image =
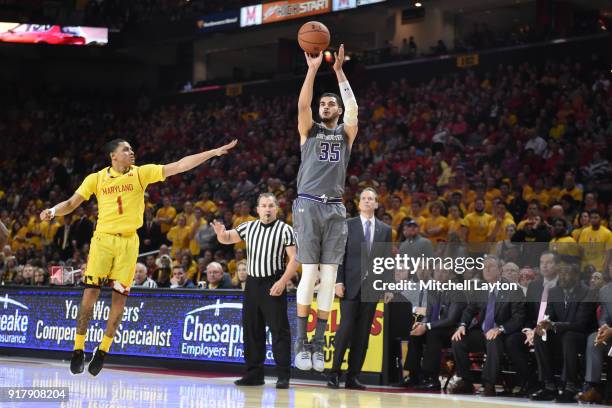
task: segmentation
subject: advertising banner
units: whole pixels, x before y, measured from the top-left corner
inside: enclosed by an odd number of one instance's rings
[[[212,14],[204,16],[198,19],[196,23],[199,32],[207,32],[218,31],[238,27],[240,22],[240,14],[238,10]]]
[[[262,23],[265,24],[283,21],[298,18],[327,13],[331,11],[332,0],[287,0],[263,4]]]
[[[254,5],[242,7],[240,13],[240,27],[244,27],[249,26],[258,25],[262,24],[262,4],[257,4],[259,5]]]
[[[338,11],[342,10],[351,9],[357,7],[357,0],[333,0],[332,11]]]
[[[108,29],[101,27],[65,26],[41,24],[24,24],[13,22],[0,22],[0,42],[61,45],[106,45],[108,42]]]
[[[128,299],[123,317],[116,334],[110,352],[114,354],[148,357],[244,363],[244,346],[241,320],[242,312],[242,291],[217,292],[197,291],[190,293],[161,290],[149,291],[132,291]],[[0,347],[72,351],[76,330],[76,320],[82,291],[47,288],[17,288],[1,287],[0,292]],[[104,291],[95,305],[86,340],[86,350],[93,350],[101,342],[111,306],[110,293]],[[383,308],[380,304],[373,324],[364,371],[381,372],[382,364]],[[326,367],[330,369],[333,353],[333,340],[340,321],[339,304],[336,299],[328,325],[326,356]],[[295,295],[288,298],[288,316],[292,335],[296,334],[296,312]],[[266,343],[266,364],[274,364],[271,334],[267,330]],[[310,335],[314,334],[314,322],[311,315],[308,327]]]

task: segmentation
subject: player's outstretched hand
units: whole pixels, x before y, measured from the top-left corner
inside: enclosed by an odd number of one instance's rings
[[[237,139],[234,139],[233,141],[227,144],[216,149],[216,156],[222,156],[226,154],[237,145]]]
[[[213,228],[217,236],[219,236],[225,232],[226,230],[225,225],[217,220],[214,220],[212,223]]]
[[[345,59],[344,44],[341,44],[339,49],[337,53],[335,51],[334,53],[334,57],[335,59],[333,67],[334,71],[338,71],[342,70],[342,66],[344,62]]]
[[[44,209],[40,214],[40,219],[43,221],[48,221],[52,219],[53,217],[53,213],[51,209]]]
[[[316,56],[314,56],[305,52],[305,56],[308,67],[311,68],[318,69],[320,66],[322,62],[323,55],[322,51]]]

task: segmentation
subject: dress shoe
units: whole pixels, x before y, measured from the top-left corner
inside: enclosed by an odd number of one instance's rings
[[[474,387],[472,383],[461,379],[454,384],[449,388],[448,393],[451,394],[473,394],[474,392]]]
[[[390,385],[393,387],[404,388],[409,388],[414,387],[420,384],[422,382],[417,378],[419,377],[404,377],[398,383],[394,383]]]
[[[603,398],[600,392],[594,387],[590,387],[585,391],[580,393],[579,396],[579,400],[584,403],[595,403],[600,404],[603,400]]]
[[[289,387],[289,378],[278,378],[278,379],[276,383],[276,389],[288,389]]]
[[[530,397],[530,399],[536,401],[553,401],[558,396],[558,392],[556,390],[552,390],[544,388],[543,388],[533,393]]]
[[[441,384],[439,380],[435,379],[430,379],[426,380],[422,383],[414,387],[416,389],[414,390],[423,391],[440,391],[441,389]]]
[[[495,385],[491,384],[486,384],[485,383],[484,388],[480,395],[486,397],[493,397],[497,396]]]
[[[555,402],[560,403],[575,403],[577,402],[576,397],[576,392],[574,391],[564,390],[563,392],[559,393],[555,399]]]
[[[520,398],[525,398],[529,397],[529,390],[530,388],[529,383],[524,383],[520,388],[520,389],[515,392],[511,393],[511,397]]]
[[[264,385],[265,383],[264,379],[259,379],[247,377],[244,377],[235,381],[234,380],[234,384],[238,386],[257,386]]]
[[[337,389],[339,388],[340,382],[340,375],[337,373],[331,373],[328,377],[327,386],[328,388]]]
[[[345,383],[345,387],[346,389],[359,390],[366,390],[366,387],[362,384],[361,384],[357,378],[347,378],[347,379]]]

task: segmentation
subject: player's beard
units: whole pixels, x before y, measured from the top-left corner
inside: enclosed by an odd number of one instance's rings
[[[339,114],[332,114],[327,118],[322,117],[322,121],[325,125],[330,126],[337,124],[339,118]]]

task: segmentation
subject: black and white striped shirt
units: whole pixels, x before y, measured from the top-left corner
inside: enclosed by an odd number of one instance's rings
[[[241,239],[246,242],[247,250],[247,271],[249,276],[258,277],[267,277],[282,274],[285,268],[285,248],[291,246],[295,246],[293,228],[287,224],[279,220],[273,222],[268,224],[264,224],[259,220],[254,221],[250,221],[240,224],[236,229]]]

